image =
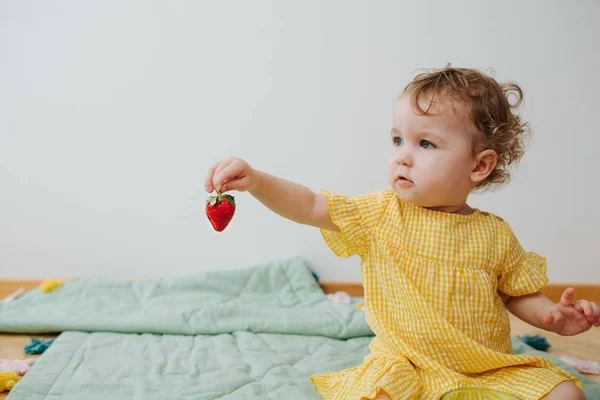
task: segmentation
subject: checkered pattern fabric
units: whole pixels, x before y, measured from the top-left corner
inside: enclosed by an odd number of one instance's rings
[[[370,345],[371,352],[361,365],[346,370],[316,375],[311,378],[323,398],[335,400],[373,398],[381,388],[394,399],[439,399],[442,394],[454,389],[470,387],[484,387],[511,393],[523,399],[540,399],[557,384],[569,380],[582,387],[578,379],[555,366],[545,358],[529,355],[515,355],[511,347],[509,317],[497,290],[513,296],[535,293],[547,283],[545,259],[522,248],[508,224],[498,216],[478,210],[466,216],[427,209],[405,201],[392,190],[384,190],[356,197],[341,196],[324,190],[320,193],[327,198],[331,219],[342,232],[320,231],[328,245],[339,257],[360,256],[361,272],[365,290],[366,318],[376,336]]]

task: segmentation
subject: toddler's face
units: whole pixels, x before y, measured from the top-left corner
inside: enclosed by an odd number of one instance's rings
[[[405,93],[398,101],[395,107],[393,127],[391,134],[391,150],[388,171],[388,180],[392,187],[403,199],[424,207],[437,208],[463,205],[475,185],[469,177],[476,165],[472,142],[472,133],[475,128],[463,106],[458,103],[454,104],[455,111],[448,105],[441,103],[434,103],[426,115],[421,115],[413,108],[409,92]],[[427,111],[428,105],[423,103],[422,108]]]

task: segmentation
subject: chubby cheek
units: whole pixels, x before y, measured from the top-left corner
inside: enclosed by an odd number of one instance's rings
[[[389,162],[388,165],[387,170],[387,174],[388,182],[392,185],[395,183],[396,179],[396,167],[395,162]]]
[[[461,161],[461,160],[454,157],[448,157],[446,154],[440,153],[435,154],[432,152],[426,155],[430,157],[423,157],[421,161],[420,178],[428,183],[429,188],[433,187],[438,189],[455,187],[457,183],[461,181],[464,174],[465,165]]]
[[[456,187],[459,182],[456,174],[452,173],[447,169],[442,169],[435,172],[432,177],[432,182],[437,188],[442,190],[445,192],[451,190]]]
[[[448,190],[452,190],[461,187],[461,188],[468,184],[471,170],[469,160],[465,158],[450,159],[443,168],[440,168],[436,171],[435,176],[438,183],[441,187],[444,187]]]

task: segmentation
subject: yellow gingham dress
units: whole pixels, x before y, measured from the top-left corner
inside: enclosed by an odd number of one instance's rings
[[[360,256],[362,277],[365,290],[366,319],[376,336],[370,344],[370,353],[361,365],[343,371],[320,374],[310,378],[323,398],[335,400],[373,398],[381,388],[394,399],[438,399],[444,393],[453,389],[468,387],[486,387],[511,393],[525,400],[541,398],[559,383],[569,380],[582,387],[578,379],[557,367],[545,358],[529,355],[513,355],[508,314],[497,290],[512,296],[520,296],[536,292],[547,283],[545,259],[534,253],[524,251],[507,223],[495,215],[478,210],[469,215],[446,213],[423,208],[403,200],[393,190],[384,190],[356,197],[341,196],[324,190],[320,192],[327,198],[332,221],[340,228],[341,233],[320,230],[327,244],[339,257]]]

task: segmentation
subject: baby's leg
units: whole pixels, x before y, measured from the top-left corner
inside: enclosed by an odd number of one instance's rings
[[[542,400],[586,400],[585,396],[578,386],[571,382],[562,382],[551,390]]]
[[[380,390],[377,395],[373,400],[391,400],[391,398],[385,391],[381,390]],[[363,398],[363,400],[368,400],[367,398]]]

